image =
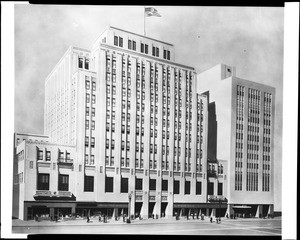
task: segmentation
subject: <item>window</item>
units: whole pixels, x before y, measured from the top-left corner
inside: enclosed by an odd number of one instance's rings
[[[121,193],[128,193],[128,178],[125,178],[121,177]]]
[[[94,155],[91,155],[91,165],[94,165]]]
[[[89,103],[90,101],[90,94],[87,93],[86,96],[86,103]]]
[[[69,175],[65,175],[59,174],[58,190],[61,191],[68,191],[69,189]]]
[[[148,46],[149,45],[145,44],[145,53],[148,54]]]
[[[94,95],[92,95],[92,103],[95,104],[96,98],[96,96]]]
[[[162,191],[168,191],[168,180],[164,180],[163,178],[162,183]]]
[[[49,181],[50,175],[48,174],[38,174],[38,177],[37,190],[49,190]]]
[[[85,61],[85,69],[88,70],[89,68],[89,59],[86,58]]]
[[[43,160],[43,151],[42,150],[38,150],[38,153],[37,160]]]
[[[88,129],[89,129],[89,120],[86,120],[85,123],[85,128]]]
[[[107,177],[106,175],[105,182],[105,192],[113,192],[113,177]]]
[[[94,148],[95,144],[95,138],[93,137],[91,137],[91,147]]]
[[[83,68],[83,58],[81,57],[79,57],[78,62],[78,66],[79,68]]]
[[[119,37],[119,46],[122,47],[123,47],[123,38],[121,37]]]
[[[164,50],[163,57],[165,60],[167,57],[167,53],[166,52],[168,51]]]
[[[141,43],[141,52],[144,53],[144,45],[145,44]]]
[[[46,151],[46,161],[50,161],[51,159],[51,152],[50,151]]]
[[[133,49],[135,52],[136,48],[136,43],[137,42],[133,41]]]
[[[159,57],[159,49],[160,48],[156,47],[156,56]]]
[[[135,189],[138,190],[142,190],[143,180],[144,179],[136,178],[135,185]]]
[[[170,60],[170,52],[171,51],[167,50],[167,59]]]
[[[87,166],[88,162],[88,154],[85,154],[85,163]]]
[[[92,90],[95,91],[96,89],[96,82],[93,81],[92,84]]]
[[[87,79],[85,83],[85,87],[88,91],[90,88],[90,81]]]
[[[116,36],[114,36],[114,45],[117,46],[118,46],[118,37]]]
[[[201,195],[202,191],[202,182],[198,182],[197,180],[196,185],[196,195]]]
[[[214,183],[213,182],[209,182],[208,185],[207,194],[210,195],[214,195]]]
[[[132,41],[130,40],[128,40],[128,49],[132,49]]]
[[[84,192],[93,192],[94,190],[94,176],[85,176],[84,179]]]
[[[89,145],[89,137],[87,135],[85,138],[85,146],[88,147]]]
[[[156,190],[156,179],[150,179],[149,185],[150,183],[149,187],[149,190]]]
[[[94,130],[95,130],[95,121],[92,121],[91,124],[91,129]]]
[[[179,194],[180,190],[179,192],[180,188],[180,182],[178,180],[174,180],[174,189],[173,190],[174,194]]]
[[[219,181],[218,186],[218,195],[223,195],[223,183],[220,183]]]
[[[86,116],[89,116],[89,107],[86,107]]]
[[[153,45],[152,50],[152,56],[155,56],[155,47]]]
[[[190,181],[185,181],[185,194],[190,194]]]

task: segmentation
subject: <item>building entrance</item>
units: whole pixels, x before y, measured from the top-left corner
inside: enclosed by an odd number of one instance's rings
[[[168,203],[163,202],[162,204],[161,202],[161,217],[165,217],[166,213],[165,215],[166,208],[168,204]]]
[[[135,202],[135,218],[138,218],[140,214],[143,203],[141,202]]]
[[[149,218],[152,218],[153,210],[154,210],[155,202],[149,202]]]

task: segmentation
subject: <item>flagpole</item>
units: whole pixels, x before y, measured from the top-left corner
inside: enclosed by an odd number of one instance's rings
[[[145,6],[144,8],[144,36],[146,36],[145,23],[145,17],[146,19],[145,14]]]

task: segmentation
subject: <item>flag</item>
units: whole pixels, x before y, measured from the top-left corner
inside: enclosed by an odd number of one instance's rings
[[[148,17],[154,16],[158,17],[162,17],[161,16],[157,11],[155,8],[151,7],[147,7],[146,9],[145,7],[145,15]]]

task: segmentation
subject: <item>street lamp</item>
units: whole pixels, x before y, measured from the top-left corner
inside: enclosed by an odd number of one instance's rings
[[[131,222],[130,217],[131,217],[130,214],[131,201],[132,195],[130,192],[128,195],[129,202],[128,209],[128,218],[127,223],[130,223]]]

